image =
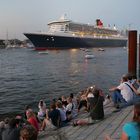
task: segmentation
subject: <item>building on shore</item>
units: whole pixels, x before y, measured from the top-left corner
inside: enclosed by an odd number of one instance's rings
[[[0,39],[0,49],[5,48],[6,47],[5,42],[5,40]]]

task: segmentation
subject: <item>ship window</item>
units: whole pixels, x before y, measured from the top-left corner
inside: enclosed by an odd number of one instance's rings
[[[65,30],[66,25],[64,24],[52,24],[49,28],[50,31],[53,32],[64,32]]]

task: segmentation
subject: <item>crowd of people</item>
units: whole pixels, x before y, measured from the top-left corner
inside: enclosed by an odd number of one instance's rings
[[[38,134],[46,129],[50,129],[54,130],[68,125],[71,124],[74,126],[81,125],[86,125],[90,123],[94,123],[94,121],[104,119],[104,105],[110,103],[108,102],[113,102],[113,104],[116,109],[116,110],[120,110],[121,108],[126,107],[133,104],[136,104],[135,107],[133,122],[124,126],[123,130],[125,134],[123,132],[122,140],[129,140],[129,134],[130,128],[128,132],[127,127],[129,127],[132,123],[132,128],[138,126],[138,127],[139,128],[135,131],[140,130],[140,89],[140,81],[136,79],[136,77],[130,74],[127,74],[122,76],[121,80],[118,86],[109,89],[110,93],[108,95],[104,95],[103,91],[95,86],[95,85],[89,87],[84,90],[83,90],[77,95],[70,94],[68,97],[63,96],[57,99],[53,99],[50,104],[50,107],[48,108],[44,100],[40,100],[38,106],[38,111],[36,114],[30,106],[26,106],[24,114],[24,116],[17,116],[13,118],[6,118],[2,121],[0,123],[0,140],[37,140]],[[75,119],[77,115],[81,110],[82,108],[87,112],[89,113],[89,117],[85,119]],[[137,131],[137,136],[140,136],[140,131],[138,133]],[[128,139],[123,138],[126,136]],[[134,140],[139,140],[137,139],[131,139]],[[73,123],[68,123],[71,122]],[[110,138],[105,138],[108,139]]]

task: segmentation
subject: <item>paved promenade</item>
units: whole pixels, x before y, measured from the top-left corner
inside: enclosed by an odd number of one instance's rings
[[[124,123],[132,120],[133,112],[133,106],[130,106],[121,110],[118,112],[112,112],[114,109],[111,104],[106,105],[104,109],[105,115],[105,116],[104,120],[97,122],[96,122],[93,124],[83,126],[79,126],[73,127],[71,123],[67,126],[54,131],[50,130],[45,130],[45,131],[40,133],[38,139],[39,140],[104,140],[105,135],[110,135],[113,140],[117,140],[120,139],[121,131],[122,131],[122,127],[124,124]],[[86,113],[83,111],[82,111],[78,114],[77,118],[86,118],[88,117],[88,113]]]

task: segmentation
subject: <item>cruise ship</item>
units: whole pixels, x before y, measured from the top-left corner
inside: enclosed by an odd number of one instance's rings
[[[48,23],[48,32],[27,33],[24,33],[24,34],[33,44],[36,50],[42,50],[61,49],[81,48],[89,48],[100,47],[98,48],[105,47],[123,47],[127,45],[127,36],[123,35],[119,30],[117,30],[115,26],[113,28],[104,26],[102,21],[99,19],[96,20],[96,25],[77,23],[79,22],[73,22],[73,21],[66,18],[66,16],[62,16],[59,20]]]

